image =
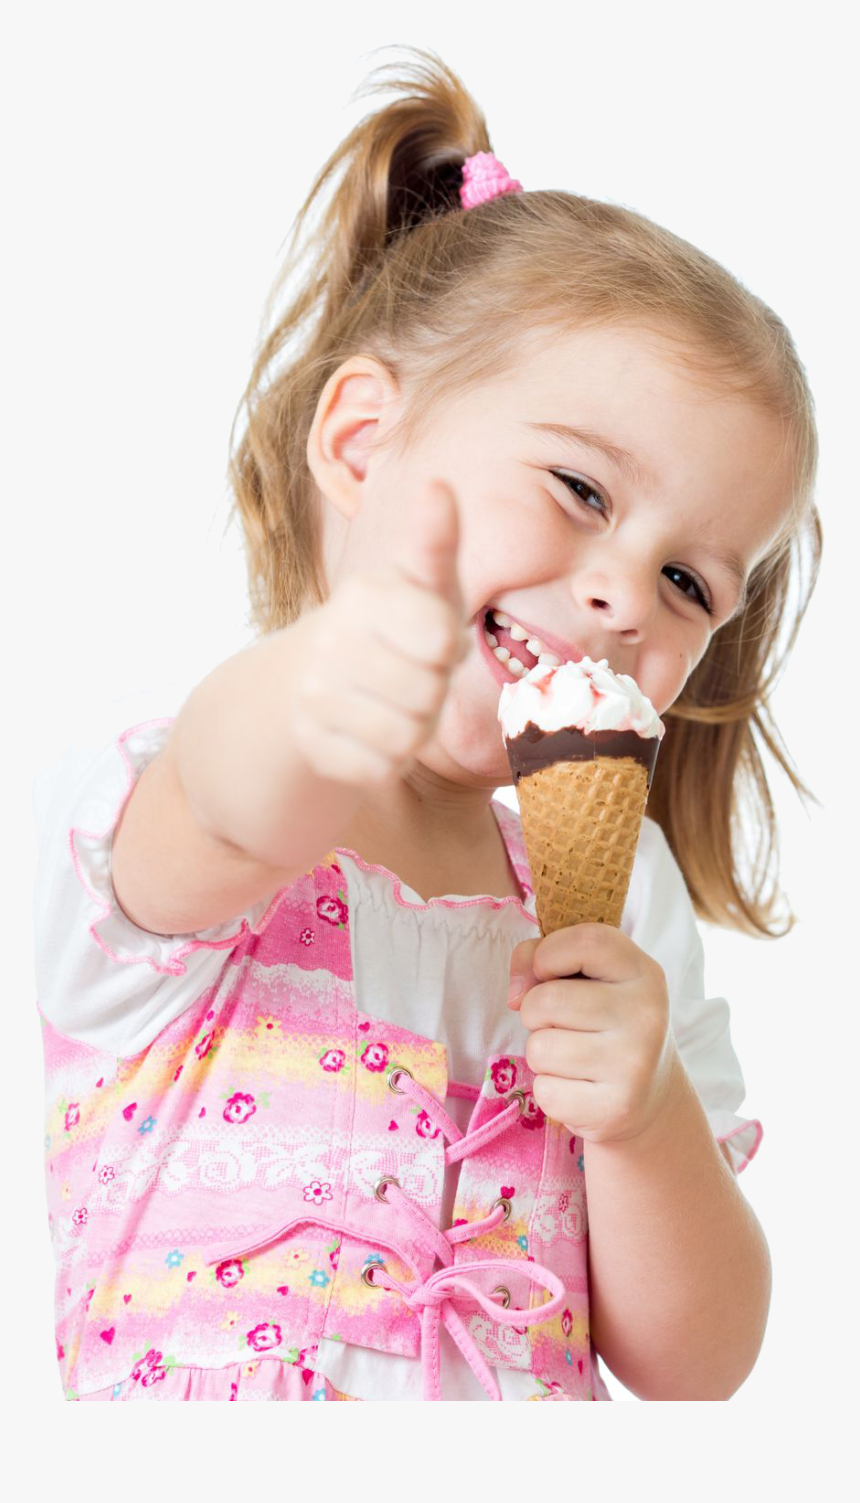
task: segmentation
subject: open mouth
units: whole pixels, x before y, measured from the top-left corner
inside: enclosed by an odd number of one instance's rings
[[[558,666],[565,660],[554,653],[533,633],[500,610],[489,608],[484,615],[483,627],[484,639],[488,649],[501,665],[515,678],[522,677],[539,663],[546,666]]]

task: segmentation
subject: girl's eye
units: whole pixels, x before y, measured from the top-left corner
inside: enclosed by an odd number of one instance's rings
[[[683,594],[689,598],[694,598],[710,616],[714,613],[705,583],[688,571],[669,564],[664,571],[669,576],[677,576],[688,583],[678,585]],[[602,514],[608,514],[608,508],[602,494],[581,477],[553,469],[552,473],[571,490],[588,510],[596,510],[585,500],[585,496],[597,498]],[[692,597],[688,593],[691,586],[694,592]]]
[[[557,471],[552,471],[566,486],[574,492],[583,503],[585,495],[596,497],[604,514],[609,510],[601,493],[580,477]],[[588,509],[595,509],[589,506]]]
[[[688,581],[688,586],[680,586],[685,596],[690,584],[695,592],[695,597],[709,615],[713,615],[713,610],[703,584],[695,576],[675,565],[665,566],[666,575],[677,575]]]

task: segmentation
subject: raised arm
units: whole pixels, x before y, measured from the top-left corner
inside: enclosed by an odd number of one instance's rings
[[[458,532],[456,504],[448,488],[434,486],[415,515],[416,528],[400,561],[344,580],[324,604],[222,663],[192,691],[179,713],[165,746],[139,779],[128,800],[114,838],[111,873],[120,907],[140,927],[159,934],[192,933],[233,917],[309,869],[337,844],[364,795],[402,773],[435,728],[453,671],[469,649],[455,567]]]

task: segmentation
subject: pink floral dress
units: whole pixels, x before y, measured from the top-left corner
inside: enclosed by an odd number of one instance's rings
[[[124,800],[169,731],[168,719],[135,726],[102,749],[69,787],[57,776],[41,805],[39,869],[35,901],[36,976],[46,1064],[45,1163],[50,1232],[56,1260],[56,1355],[68,1399],[609,1398],[588,1330],[587,1202],[581,1141],[545,1119],[533,1100],[522,1025],[504,1004],[513,945],[538,932],[518,816],[499,800],[492,804],[523,897],[449,896],[426,902],[391,873],[339,848],[304,877],[233,921],[195,935],[160,937],[138,930],[117,907],[110,879],[110,843]],[[758,1151],[761,1124],[738,1115],[745,1087],[730,1041],[726,1000],[704,997],[702,948],[684,881],[657,825],[645,819],[622,928],[665,968],[678,1048],[717,1138],[728,1144],[738,1173]]]

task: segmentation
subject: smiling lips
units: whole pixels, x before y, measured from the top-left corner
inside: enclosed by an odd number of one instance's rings
[[[485,617],[484,637],[495,658],[516,678],[524,677],[537,663],[549,667],[559,666],[565,660],[578,662],[584,655],[580,650],[572,647],[564,649],[566,656],[562,657],[551,651],[541,638],[500,610],[492,608],[486,614],[492,619],[493,631],[488,630]]]

